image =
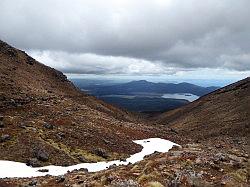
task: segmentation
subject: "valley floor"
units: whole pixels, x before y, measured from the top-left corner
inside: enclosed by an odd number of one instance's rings
[[[56,177],[50,176],[33,178],[15,179],[1,179],[0,186],[4,187],[25,186],[36,186],[51,187],[58,186],[62,187],[71,186],[77,187],[94,186],[105,186],[116,187],[120,186],[141,187],[184,186],[196,186],[200,187],[207,186],[249,186],[250,166],[250,161],[247,149],[246,139],[238,139],[237,142],[232,139],[228,138],[224,141],[220,139],[213,144],[209,143],[205,145],[200,143],[187,144],[180,147],[175,147],[166,153],[155,153],[150,156],[146,157],[143,161],[125,166],[110,167],[109,169],[94,173],[90,173],[85,170],[76,170],[65,175]]]

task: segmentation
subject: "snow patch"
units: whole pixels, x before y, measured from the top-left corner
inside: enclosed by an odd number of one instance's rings
[[[170,149],[175,145],[178,146],[178,145],[170,141],[158,138],[149,138],[151,139],[138,140],[132,141],[138,144],[143,146],[142,151],[131,156],[125,161],[116,160],[108,162],[87,163],[83,163],[75,165],[65,167],[59,166],[53,166],[53,165],[37,168],[33,168],[28,166],[24,163],[9,161],[3,161],[5,160],[0,161],[0,178],[12,178],[17,177],[21,178],[26,177],[36,177],[40,176],[51,175],[55,176],[62,175],[70,171],[83,168],[88,169],[89,172],[95,172],[107,169],[110,165],[127,165],[130,163],[135,163],[142,160],[147,155],[154,153],[155,151],[160,152],[166,152]],[[38,171],[43,169],[48,169],[48,172],[40,172]]]

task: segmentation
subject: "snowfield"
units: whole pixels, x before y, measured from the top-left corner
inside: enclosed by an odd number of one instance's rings
[[[118,160],[108,162],[86,163],[79,164],[65,167],[59,166],[53,166],[53,165],[37,168],[33,168],[28,166],[24,163],[9,161],[3,161],[5,160],[0,161],[0,178],[12,178],[17,177],[21,178],[28,177],[35,177],[40,176],[51,175],[55,176],[62,175],[70,171],[83,168],[87,169],[90,172],[94,172],[103,170],[107,169],[110,165],[126,165],[130,163],[135,163],[139,161],[143,160],[144,156],[149,155],[155,152],[155,151],[160,152],[166,152],[170,149],[175,145],[178,146],[178,145],[170,141],[158,138],[149,138],[151,139],[138,140],[132,141],[138,144],[144,146],[141,152],[135,154],[130,156],[126,161],[122,161]],[[41,170],[44,169],[50,170],[47,172],[40,172],[37,170]]]

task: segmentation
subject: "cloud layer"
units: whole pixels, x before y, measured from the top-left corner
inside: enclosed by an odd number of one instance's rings
[[[145,74],[172,74],[180,71],[198,68],[227,69],[234,71],[250,71],[250,26],[249,22],[250,14],[250,0],[209,0],[205,1],[195,0],[184,1],[180,0],[109,0],[105,1],[91,0],[45,0],[41,1],[35,0],[0,0],[0,38],[20,48],[28,50],[30,54],[43,62],[67,73],[122,74],[134,74],[138,73]]]

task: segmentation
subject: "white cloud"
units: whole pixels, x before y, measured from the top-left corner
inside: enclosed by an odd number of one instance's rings
[[[61,51],[39,51],[29,51],[28,53],[33,57],[39,61],[44,63],[49,66],[53,67],[66,73],[82,74],[131,74],[129,75],[138,74],[151,75],[162,74],[166,73],[171,75],[177,71],[172,68],[168,68],[164,66],[160,63],[147,61],[148,60],[137,59],[125,57],[105,56],[87,53],[69,53]]]

